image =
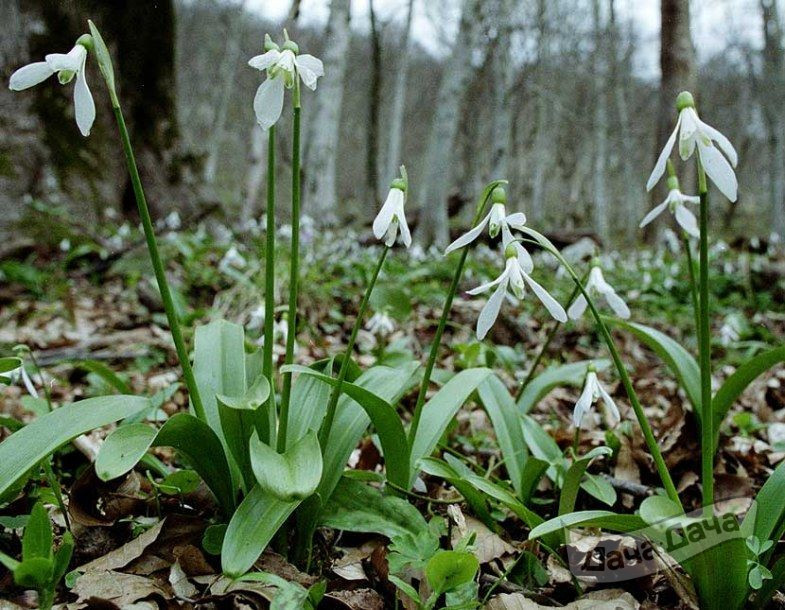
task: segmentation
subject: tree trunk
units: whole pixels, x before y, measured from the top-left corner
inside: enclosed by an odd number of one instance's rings
[[[366,202],[372,210],[376,209],[378,201],[379,178],[378,153],[379,116],[381,101],[382,73],[381,56],[381,39],[378,27],[374,4],[374,0],[369,0],[370,37],[371,51],[371,77],[368,100],[369,104],[369,117],[367,130],[366,173]]]
[[[424,246],[435,245],[439,246],[446,245],[449,235],[447,208],[447,194],[451,178],[450,163],[458,124],[460,103],[472,72],[471,59],[481,19],[479,15],[481,0],[463,0],[459,30],[453,45],[451,55],[444,67],[425,159],[427,166],[421,208],[422,221],[417,231],[418,242]]]
[[[783,32],[776,0],[760,0],[764,40],[763,55],[763,80],[766,84],[762,92],[762,105],[768,131],[769,163],[769,207],[772,230],[781,236],[785,236],[785,122],[782,116],[782,109],[785,102],[785,53],[782,40]]]
[[[550,147],[551,139],[548,134],[551,128],[551,108],[546,97],[547,75],[550,41],[547,16],[548,8],[548,0],[539,0],[537,15],[537,60],[535,70],[536,94],[536,130],[533,149],[532,192],[531,204],[527,212],[531,222],[535,224],[541,223],[546,215],[545,203],[547,170],[552,158]]]
[[[403,161],[401,152],[402,148],[403,126],[406,97],[408,69],[410,56],[409,43],[412,18],[414,6],[414,0],[409,0],[407,10],[405,23],[401,42],[400,57],[396,72],[391,111],[390,126],[388,132],[389,138],[385,166],[385,182],[382,187],[395,178],[399,166]]]
[[[306,163],[304,167],[304,192],[305,204],[312,216],[329,223],[335,221],[337,204],[336,177],[336,163],[341,111],[350,35],[350,0],[331,0],[324,55],[325,76],[320,79],[313,115],[310,145],[306,153]],[[308,97],[304,95],[304,114],[308,113]]]
[[[610,234],[608,206],[608,197],[606,181],[607,177],[607,104],[608,100],[606,87],[607,69],[607,55],[603,50],[604,44],[605,30],[600,0],[593,0],[594,36],[593,62],[594,66],[594,106],[595,110],[593,130],[594,143],[593,190],[593,213],[594,229],[603,243],[607,245]]]
[[[493,17],[493,24],[496,31],[496,40],[492,49],[491,64],[491,72],[494,84],[491,88],[492,104],[491,154],[489,179],[505,179],[509,177],[509,153],[511,142],[511,130],[513,109],[511,102],[514,78],[511,45],[513,25],[512,21],[513,0],[497,0]]]

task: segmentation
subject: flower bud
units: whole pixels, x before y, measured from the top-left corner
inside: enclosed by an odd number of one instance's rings
[[[93,37],[89,34],[83,34],[77,39],[76,44],[83,46],[86,50],[91,51],[93,50]]]
[[[392,189],[396,189],[400,190],[404,192],[406,191],[406,181],[401,178],[396,178],[391,182],[390,187]]]
[[[506,260],[507,259],[512,258],[516,258],[518,254],[514,245],[517,242],[510,242],[505,248],[505,252],[504,252]]]
[[[589,373],[596,373],[597,370],[595,365],[594,362],[590,362],[587,366],[586,372]]]
[[[496,186],[492,191],[491,196],[492,203],[496,204],[500,203],[501,204],[506,204],[507,202],[506,192],[504,188],[500,186]]]
[[[280,47],[273,41],[269,34],[265,34],[264,43],[264,50],[269,51],[274,50],[279,51]]]
[[[675,176],[669,176],[667,180],[667,187],[669,191],[672,190],[679,190],[680,187],[678,178]]]
[[[282,46],[283,50],[288,50],[292,51],[295,55],[299,55],[299,47],[294,41],[290,40],[286,40]]]
[[[676,101],[676,106],[678,113],[687,108],[695,108],[695,103],[694,99],[692,95],[689,91],[683,91],[678,94]]]
[[[496,237],[501,229],[502,224],[506,215],[505,205],[500,202],[494,202],[490,213],[489,226],[489,233],[492,239]]]

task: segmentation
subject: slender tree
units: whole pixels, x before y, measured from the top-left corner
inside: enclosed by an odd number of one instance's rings
[[[607,119],[607,104],[608,100],[606,84],[607,76],[607,55],[604,50],[606,43],[606,35],[600,0],[593,0],[593,25],[594,35],[593,66],[594,80],[593,84],[594,94],[594,119],[593,126],[594,146],[593,157],[594,161],[593,172],[593,214],[594,228],[601,240],[606,243],[610,235],[607,185],[608,130]]]
[[[369,108],[368,114],[366,164],[366,202],[374,211],[377,205],[379,182],[378,149],[379,120],[381,100],[382,78],[382,65],[381,36],[373,0],[369,0],[370,41],[371,49],[371,76],[369,88],[368,102]]]

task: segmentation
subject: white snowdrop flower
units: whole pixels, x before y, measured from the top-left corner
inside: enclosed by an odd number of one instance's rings
[[[590,412],[594,403],[602,398],[605,414],[608,424],[612,427],[619,423],[620,419],[620,413],[612,398],[600,383],[594,368],[590,366],[587,372],[583,390],[575,406],[573,414],[573,424],[579,428],[585,415]]]
[[[478,340],[482,340],[496,321],[503,301],[509,288],[514,296],[519,299],[524,299],[527,284],[547,309],[552,317],[560,322],[567,322],[567,316],[562,306],[540,285],[529,275],[531,269],[524,269],[521,265],[519,255],[513,244],[509,244],[505,249],[506,262],[504,271],[494,280],[468,291],[471,296],[486,292],[495,286],[496,288],[479,315],[476,331]]]
[[[716,129],[702,121],[697,114],[693,97],[689,92],[683,91],[677,98],[676,105],[679,113],[676,125],[657,161],[647,183],[647,190],[651,190],[665,172],[666,164],[678,137],[678,148],[680,157],[686,161],[697,148],[700,161],[707,175],[723,194],[732,202],[736,202],[738,186],[734,169],[738,161],[737,153],[728,139]],[[715,141],[721,152],[715,145]]]
[[[92,37],[86,33],[78,39],[74,47],[66,54],[58,53],[45,55],[45,61],[32,63],[16,70],[10,77],[9,88],[14,91],[20,91],[39,84],[51,76],[57,74],[59,82],[64,85],[76,79],[74,90],[74,103],[76,123],[83,136],[88,136],[95,119],[96,114],[95,105],[85,77],[85,69],[88,50],[92,48]]]
[[[178,230],[181,226],[181,219],[177,210],[173,211],[165,218],[164,223],[166,227],[170,230],[174,231]]]
[[[393,247],[400,230],[401,242],[408,248],[412,242],[410,231],[406,219],[404,209],[408,187],[408,177],[404,166],[400,166],[401,177],[393,180],[386,200],[373,222],[373,234],[378,239],[384,239],[385,246]]]
[[[288,38],[281,48],[266,34],[264,47],[266,52],[250,59],[248,65],[261,71],[266,71],[267,79],[258,87],[253,104],[257,120],[262,129],[267,130],[276,123],[282,114],[284,94],[284,89],[295,87],[298,75],[307,88],[315,90],[317,86],[317,79],[325,74],[322,61],[310,54],[300,54],[298,45]]]
[[[673,214],[677,222],[688,235],[698,238],[700,234],[696,217],[686,206],[687,203],[698,204],[701,199],[697,196],[691,196],[683,194],[680,189],[678,179],[674,176],[668,177],[668,185],[669,191],[665,200],[654,208],[644,217],[639,226],[641,228],[647,225],[664,212],[666,208]]]
[[[388,316],[386,312],[382,311],[383,312],[376,312],[366,324],[366,329],[370,332],[376,335],[383,336],[381,337],[387,336],[395,330],[395,326],[393,320]]]
[[[510,214],[506,214],[506,191],[501,186],[497,186],[491,193],[492,206],[490,212],[474,227],[450,244],[443,253],[447,255],[454,251],[466,246],[476,240],[487,227],[491,238],[496,238],[501,231],[503,247],[506,248],[512,244],[518,257],[521,268],[530,274],[533,269],[533,262],[530,255],[520,242],[516,241],[511,230],[522,230],[526,222],[526,217],[524,213],[518,212]]]
[[[248,323],[247,322],[246,326],[249,330],[258,329],[263,327],[265,318],[265,308],[262,304],[250,311]]]
[[[71,249],[71,243],[69,239],[67,238],[63,238],[59,244],[60,251],[67,252]]]
[[[607,303],[617,316],[621,318],[626,319],[630,317],[630,310],[622,298],[618,296],[615,290],[604,278],[601,268],[595,264],[591,269],[588,280],[585,286],[585,290],[590,294],[597,294],[603,296]],[[582,316],[587,306],[587,301],[584,295],[580,294],[569,308],[568,314],[571,319],[576,320]]]

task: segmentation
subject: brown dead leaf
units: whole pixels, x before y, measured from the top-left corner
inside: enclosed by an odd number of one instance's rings
[[[165,520],[165,518],[137,537],[122,546],[107,554],[80,567],[78,571],[85,572],[104,572],[118,569],[124,567],[141,556],[147,548],[156,541],[162,530]]]
[[[376,549],[381,543],[375,540],[365,543],[357,548],[352,548],[340,549],[343,553],[342,557],[335,561],[332,567],[332,571],[339,577],[349,581],[364,580],[368,579],[363,563],[368,560]]]
[[[472,552],[481,564],[487,563],[495,559],[508,555],[516,553],[516,549],[492,531],[480,521],[470,516],[464,516],[465,522],[464,528],[457,527],[452,530],[452,546],[455,547],[462,538],[473,533],[477,534]]]
[[[188,576],[177,561],[171,567],[168,579],[174,593],[179,599],[189,599],[197,596],[198,590],[194,584],[189,580]]]
[[[361,589],[334,591],[325,596],[325,607],[330,608],[344,608],[348,610],[384,610],[384,600],[375,590],[366,588]]]
[[[78,596],[78,601],[92,605],[93,600],[108,601],[122,608],[151,596],[157,596],[166,600],[172,598],[172,593],[150,578],[113,571],[95,571],[84,574],[78,578],[71,592]]]
[[[607,589],[588,593],[579,599],[564,606],[564,610],[638,610],[640,605],[631,594],[619,589]],[[522,593],[504,594],[492,598],[486,606],[486,610],[541,610],[553,607],[539,604],[528,598]]]

